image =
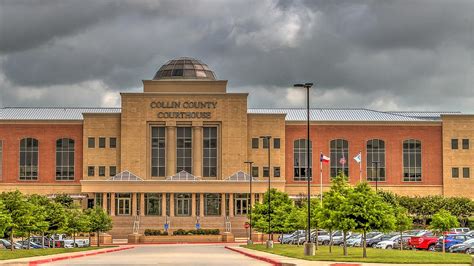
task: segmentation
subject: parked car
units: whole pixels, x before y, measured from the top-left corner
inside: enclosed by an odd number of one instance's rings
[[[333,245],[342,245],[344,241],[342,231],[340,236],[333,236]],[[346,241],[352,234],[352,232],[347,232],[346,235]]]
[[[282,244],[287,244],[291,243],[294,238],[299,238],[300,235],[304,235],[305,231],[303,230],[298,230],[290,234],[286,234],[282,236],[280,240]]]
[[[466,254],[474,254],[474,247],[472,247],[470,248],[466,251]]]
[[[386,249],[392,249],[395,247],[395,243],[400,237],[400,235],[398,234],[389,234],[382,237],[382,241],[379,242],[375,245],[374,246],[375,248]]]
[[[470,239],[462,243],[453,245],[448,249],[447,250],[448,252],[455,253],[468,253],[469,255],[469,250],[474,248],[474,239]]]
[[[355,246],[357,243],[360,246],[362,239],[362,234],[352,234],[347,240],[346,242],[348,247]]]
[[[435,246],[438,241],[438,236],[434,233],[431,231],[423,231],[421,232],[415,236],[411,237],[408,243],[412,249],[423,249],[433,251],[435,251]]]
[[[395,243],[393,247],[395,249],[400,249],[400,245],[402,241],[403,245],[402,248],[405,249],[410,249],[410,248],[408,244],[409,239],[410,241],[411,236],[409,235],[403,235],[402,239],[399,238]]]
[[[300,245],[306,242],[306,235],[304,230],[304,233],[301,235],[299,237],[296,243],[294,244],[300,244]],[[316,231],[314,229],[311,233],[310,237],[310,241],[313,242],[315,241]],[[317,232],[318,234],[318,238],[319,240],[319,236],[325,235],[329,234],[325,231],[320,230],[320,231]]]
[[[452,246],[456,244],[460,244],[470,239],[471,239],[471,237],[467,235],[457,234],[449,234],[443,237],[439,237],[438,241],[435,246],[435,250],[438,251],[442,251],[442,245],[444,242],[445,248],[447,250]]]
[[[329,236],[329,233],[328,232],[323,230],[319,230],[317,233],[318,237],[318,241],[320,237],[325,236]],[[311,236],[311,240],[314,244],[316,240],[316,233],[314,232],[312,232]]]
[[[11,248],[11,244],[9,240],[4,239],[0,239],[0,245],[2,245],[5,249],[9,249]],[[22,245],[18,243],[14,243],[14,249],[21,249],[22,247]]]
[[[369,238],[370,237],[367,237],[366,244],[367,247],[372,247],[374,246],[381,241],[382,241],[382,237],[386,234],[380,233],[378,233],[376,234]]]
[[[454,228],[450,230],[451,233],[458,234],[464,234],[469,232],[471,230],[468,228]]]
[[[29,244],[29,248],[32,249],[37,249],[42,248],[42,246],[35,243],[31,241],[25,240],[21,241],[18,241],[18,244],[20,244],[22,249],[28,249],[28,242]]]

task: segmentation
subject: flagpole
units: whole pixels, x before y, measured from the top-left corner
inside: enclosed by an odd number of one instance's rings
[[[320,197],[321,207],[322,205],[323,196],[322,181],[322,159],[321,161],[322,155],[322,151],[320,154]]]
[[[361,183],[362,179],[362,159],[361,150],[359,153],[360,157],[359,168],[359,183]]]

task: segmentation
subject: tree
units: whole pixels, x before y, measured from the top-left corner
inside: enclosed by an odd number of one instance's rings
[[[470,217],[473,215],[474,211],[474,201],[468,198],[464,197],[453,197],[449,198],[446,198],[445,209],[451,213],[452,215],[456,216],[460,223],[462,227],[466,226],[467,223]]]
[[[352,193],[348,194],[347,203],[342,205],[344,208],[342,211],[347,219],[354,221],[354,230],[362,232],[362,237],[363,257],[367,258],[366,245],[366,233],[371,230],[386,231],[393,230],[395,223],[395,219],[392,212],[392,208],[379,196],[376,193],[365,181],[356,185]]]
[[[65,209],[62,204],[58,203],[54,201],[48,201],[46,208],[46,214],[47,212],[46,221],[47,221],[49,226],[47,231],[51,234],[55,234],[60,233],[66,231],[68,221],[68,217]],[[53,247],[55,247],[55,241],[53,237]]]
[[[332,253],[332,234],[333,232],[336,228],[337,223],[333,220],[334,218],[333,212],[331,204],[333,204],[335,200],[330,200],[329,197],[330,192],[325,192],[323,198],[323,204],[318,213],[316,214],[321,228],[326,229],[329,233],[329,252]]]
[[[403,231],[405,231],[411,229],[413,222],[412,218],[409,216],[407,210],[403,207],[399,206],[395,206],[394,208],[395,224],[395,230],[399,232],[400,232],[400,250],[404,249],[403,248]]]
[[[34,194],[30,196],[29,195],[28,201],[32,204],[34,205],[33,214],[35,218],[35,226],[33,229],[33,231],[41,233],[42,237],[42,247],[45,248],[45,244],[44,239],[45,238],[44,234],[49,228],[49,223],[47,220],[47,214],[48,216],[47,208],[49,205],[50,201],[51,200],[46,197],[41,195]]]
[[[86,213],[88,217],[89,223],[89,230],[92,232],[96,232],[97,236],[97,246],[100,246],[100,240],[99,236],[100,232],[104,232],[108,231],[112,229],[112,220],[110,216],[100,207],[96,207],[92,209],[88,209]]]
[[[70,208],[73,207],[74,202],[72,198],[67,194],[57,194],[54,199],[54,202],[61,204],[62,206],[66,208]]]
[[[12,219],[10,214],[6,208],[2,200],[0,200],[0,235],[2,235],[4,234],[6,229],[10,227],[12,222]]]
[[[430,227],[435,230],[444,234],[452,228],[459,226],[459,223],[455,216],[454,216],[449,212],[443,209],[441,209],[441,210],[434,214],[431,221]],[[446,241],[444,235],[442,249],[443,253],[445,253],[445,245]]]
[[[72,234],[73,238],[74,247],[76,247],[76,234],[79,232],[87,232],[89,229],[90,222],[89,220],[89,216],[85,214],[82,210],[82,209],[75,207],[77,208],[73,208],[67,209],[68,221],[67,225],[67,229],[68,233]]]

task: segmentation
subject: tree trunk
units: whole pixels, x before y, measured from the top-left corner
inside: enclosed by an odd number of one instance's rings
[[[11,246],[10,248],[12,252],[14,250],[13,235],[14,231],[12,226],[10,236],[10,241]]]
[[[318,228],[316,227],[315,242],[315,249],[318,250]]]
[[[27,236],[28,234],[27,243],[27,248],[29,251],[30,247],[30,231],[28,231],[28,232]]]
[[[445,247],[446,235],[444,235],[442,239],[442,251],[444,255],[445,252]]]
[[[89,246],[91,246],[91,242],[92,238],[91,236],[91,232],[89,232]]]
[[[363,258],[367,258],[366,245],[366,230],[363,230],[363,240],[362,238],[363,244],[362,242],[363,250]]]
[[[97,231],[97,247],[100,247],[100,240],[99,235],[99,231]]]
[[[346,231],[343,231],[343,252],[344,256],[347,256],[347,250],[346,235]]]
[[[42,247],[44,250],[45,246],[45,238],[44,240],[45,236],[43,231],[42,233]]]
[[[329,233],[330,240],[329,245],[329,253],[332,253],[332,241],[333,243],[332,238],[332,230],[330,230]]]
[[[400,250],[403,250],[403,231],[400,231]]]
[[[76,247],[76,234],[74,230],[73,233],[73,248]]]

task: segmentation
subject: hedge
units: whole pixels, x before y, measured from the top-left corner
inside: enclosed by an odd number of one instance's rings
[[[219,235],[220,233],[219,229],[205,229],[189,230],[179,229],[175,231],[174,230],[173,235]]]

